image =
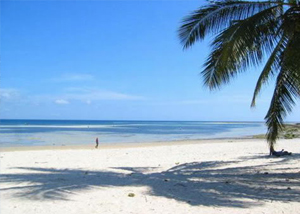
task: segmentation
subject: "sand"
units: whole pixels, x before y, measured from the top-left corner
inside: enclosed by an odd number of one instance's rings
[[[199,214],[220,213],[281,213],[300,213],[300,139],[280,140],[277,145],[278,150],[282,148],[295,153],[291,156],[272,158],[267,155],[267,143],[263,140],[241,140],[189,141],[169,143],[120,146],[109,147],[100,145],[98,149],[94,149],[93,145],[84,147],[44,148],[25,148],[2,150],[0,154],[1,171],[0,180],[0,214],[29,214],[64,213],[71,214],[112,213],[154,214],[195,213]]]

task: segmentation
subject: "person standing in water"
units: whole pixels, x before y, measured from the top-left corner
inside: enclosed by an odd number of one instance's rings
[[[95,148],[98,148],[99,143],[98,138],[97,136],[96,140],[96,144]]]

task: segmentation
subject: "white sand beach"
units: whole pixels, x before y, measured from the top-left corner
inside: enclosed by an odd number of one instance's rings
[[[56,149],[52,148],[38,149],[18,149],[2,150],[0,156],[1,166],[0,177],[1,191],[0,214],[33,214],[64,213],[73,214],[110,213],[156,214],[193,213],[197,214],[204,213],[270,213],[274,214],[291,213],[300,213],[300,139],[279,140],[276,148],[291,151],[295,154],[290,156],[275,158],[268,156],[267,144],[264,140],[244,139],[236,140],[193,141],[158,144],[147,144],[140,146],[101,147],[94,149],[93,145],[86,147]]]

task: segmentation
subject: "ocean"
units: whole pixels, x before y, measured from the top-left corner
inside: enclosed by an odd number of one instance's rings
[[[198,121],[117,121],[77,120],[8,120],[0,119],[0,147],[22,146],[65,145],[78,145],[93,144],[97,136],[99,139],[99,143],[111,144],[124,143],[154,142],[182,140],[207,139],[232,138],[246,138],[256,134],[261,134],[266,132],[266,128],[263,122],[220,122]]]

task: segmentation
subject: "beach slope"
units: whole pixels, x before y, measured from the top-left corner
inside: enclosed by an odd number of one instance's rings
[[[92,145],[88,148],[79,148],[75,149],[67,148],[59,150],[50,149],[42,150],[2,151],[0,155],[1,167],[0,176],[1,192],[0,213],[22,214],[73,213],[89,214],[94,213],[108,214],[119,213],[149,214],[166,213],[255,213],[299,213],[300,205],[300,145],[298,139],[282,140],[278,143],[277,149],[283,148],[295,153],[291,156],[272,158],[267,155],[268,148],[265,140],[245,139],[243,140],[225,140],[182,142],[177,142],[169,145],[152,144],[136,147],[109,147],[94,149]]]

